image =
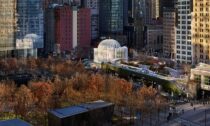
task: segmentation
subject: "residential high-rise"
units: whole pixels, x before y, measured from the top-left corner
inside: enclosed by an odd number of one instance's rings
[[[55,9],[55,19],[56,19],[55,23],[55,27],[56,31],[55,30],[56,42],[56,48],[58,51],[56,52],[70,52],[72,48],[72,17],[72,10],[70,6],[68,5],[63,5],[61,6],[57,6]]]
[[[99,5],[99,14],[100,12],[99,19],[99,26],[100,36],[104,36],[109,35],[114,33],[119,34],[119,33],[123,33],[123,0],[100,0]]]
[[[169,58],[170,58],[174,59],[175,57],[175,40],[176,36],[175,38],[176,32],[176,10],[173,8],[165,8],[163,12],[163,51],[164,57]]]
[[[193,54],[191,40],[191,22],[192,18],[191,7],[191,0],[178,0],[177,5],[177,14],[178,12],[177,21],[176,39],[176,61],[179,63],[186,63],[191,64],[193,61],[192,56]]]
[[[210,63],[210,1],[208,0],[193,0],[193,8],[192,25],[192,35],[193,53],[193,60],[195,64],[200,63],[198,62]]]
[[[83,48],[90,47],[91,37],[91,16],[90,9],[86,8],[79,8],[76,6],[71,6],[67,4],[60,4],[62,5],[56,4],[52,4],[46,9],[45,18],[46,16],[45,25],[45,50],[46,54],[54,52],[59,53],[64,53],[69,52],[73,49],[77,47]]]
[[[77,19],[78,17],[77,21],[78,19],[77,23],[78,23],[77,25],[78,29],[77,33],[78,37],[78,42],[77,42],[78,47],[85,48],[89,48],[91,43],[91,10],[88,8],[81,8],[78,10]]]

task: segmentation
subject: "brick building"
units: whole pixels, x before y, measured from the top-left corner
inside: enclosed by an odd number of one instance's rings
[[[61,53],[70,52],[73,48],[78,47],[83,48],[90,47],[91,37],[91,14],[90,9],[86,8],[77,8],[77,6],[71,6],[67,4],[61,5],[55,4],[51,4],[46,11],[45,18],[46,18],[45,23],[45,50],[46,54],[55,52],[57,53]]]

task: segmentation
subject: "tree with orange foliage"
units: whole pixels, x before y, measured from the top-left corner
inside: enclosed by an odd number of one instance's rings
[[[117,109],[121,116],[121,119],[124,112],[123,108],[126,107],[126,103],[128,102],[128,97],[132,91],[132,87],[131,83],[123,79],[115,78],[117,77],[112,77],[112,79],[108,82],[110,82],[108,91],[109,91],[107,95],[108,95],[108,100],[114,103],[115,103],[116,107],[116,111]]]
[[[37,66],[36,59],[34,58],[30,58],[28,59],[27,60],[27,65],[30,70],[33,70],[37,68]]]
[[[159,95],[157,90],[151,86],[149,87],[143,86],[137,93],[137,101],[138,99],[137,103],[138,107],[141,111],[142,115],[142,117],[150,115],[148,116],[150,116],[150,120],[151,122],[151,117],[152,113],[158,112],[158,116],[159,115],[159,111],[166,106],[167,103],[166,103],[165,99],[161,96]],[[143,118],[142,121],[143,123]]]
[[[1,60],[0,63],[0,70],[6,74],[9,72],[9,66],[6,60]]]
[[[147,110],[148,106],[148,105],[152,107],[154,107],[155,104],[152,104],[156,101],[155,100],[157,94],[157,90],[155,89],[151,86],[149,87],[143,86],[137,93],[141,107],[145,109],[143,110]]]
[[[76,74],[72,79],[72,81],[73,89],[79,91],[84,92],[87,88],[88,90],[89,85],[88,84],[89,76],[87,74],[83,73],[76,73]]]
[[[9,58],[11,59],[7,59],[7,62],[9,66],[9,70],[12,71],[17,71],[18,66],[17,61],[17,59],[15,58]]]
[[[28,114],[32,108],[33,102],[33,97],[32,93],[30,89],[24,85],[23,84],[20,88],[19,87],[15,93],[15,98],[14,111],[16,115],[20,115],[22,117],[27,118]]]
[[[13,110],[14,106],[14,95],[16,90],[16,86],[12,83],[9,83],[9,84],[5,82],[1,82],[0,85],[0,117],[2,112],[3,113],[5,110]]]
[[[30,88],[32,92],[35,99],[36,104],[39,106],[38,108],[46,110],[47,109],[50,107],[50,103],[49,105],[53,91],[52,86],[49,84],[45,82],[33,82],[30,86]]]
[[[62,80],[61,80],[59,76],[56,76],[54,80],[51,82],[53,87],[53,93],[52,97],[53,103],[52,102],[53,108],[63,107],[61,105],[62,102],[65,102],[63,98],[64,92],[67,87],[68,79]]]
[[[132,87],[131,83],[130,83],[127,81],[123,79],[115,78],[114,78],[111,85],[109,86],[111,86],[110,89],[110,99],[115,103],[118,105],[124,105],[125,101],[125,99],[132,91]]]
[[[92,93],[97,93],[95,94],[99,93],[102,93],[104,90],[105,80],[103,79],[105,79],[102,75],[98,74],[92,74],[89,79],[88,83],[89,89]]]
[[[41,125],[39,124],[47,125],[47,111],[50,109],[52,101],[52,95],[53,91],[52,87],[49,83],[45,82],[32,82],[34,83],[30,84],[30,88],[32,93],[33,93],[33,97],[35,105],[34,112],[35,113],[33,118],[37,121],[37,124],[35,125]]]
[[[75,80],[73,79],[69,79],[66,84],[66,89],[65,87],[64,93],[62,97],[64,97],[62,98],[66,100],[64,102],[66,107],[66,105],[73,105],[78,104],[84,102],[85,102],[85,98],[83,97],[84,95],[84,90],[82,91],[83,90],[78,90],[78,89],[74,87],[75,83]]]

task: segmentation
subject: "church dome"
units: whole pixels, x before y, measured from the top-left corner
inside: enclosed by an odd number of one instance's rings
[[[102,41],[101,41],[99,45],[98,46],[99,50],[101,48],[120,48],[121,47],[118,41],[117,41],[113,39],[106,39]]]

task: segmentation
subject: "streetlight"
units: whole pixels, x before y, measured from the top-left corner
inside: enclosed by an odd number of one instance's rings
[[[206,92],[202,91],[202,95],[203,105],[204,103],[204,97],[205,93]]]
[[[205,114],[205,126],[206,126],[206,109],[204,110]]]

